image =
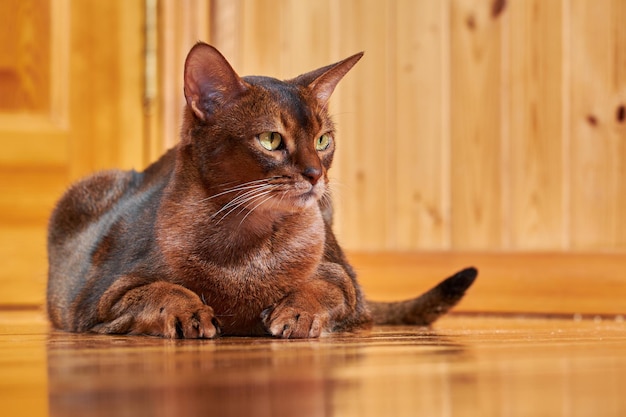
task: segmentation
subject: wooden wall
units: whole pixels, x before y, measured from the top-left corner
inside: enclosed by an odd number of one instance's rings
[[[197,39],[208,40],[220,48],[240,74],[264,74],[286,79],[365,49],[367,55],[339,85],[331,104],[339,128],[339,146],[333,174],[339,238],[351,254],[368,294],[395,297],[412,294],[457,267],[475,262],[482,272],[468,305],[469,310],[608,313],[625,312],[626,279],[626,2],[619,0],[388,0],[5,0],[0,2],[0,146],[0,307],[42,305],[46,278],[45,227],[53,203],[72,180],[99,168],[141,168],[177,140],[183,103],[182,68],[186,52]]]
[[[241,75],[260,74],[288,78],[363,50],[367,55],[341,83],[331,103],[339,131],[336,163],[333,170],[340,239],[348,249],[362,251],[458,250],[526,251],[626,251],[626,2],[619,0],[499,0],[394,0],[212,0],[210,41],[221,50]]]
[[[143,97],[144,79],[143,32],[143,2],[120,0],[0,0],[0,308],[9,307],[39,306],[44,302],[47,271],[46,242],[46,226],[52,208],[70,182],[99,169],[112,168],[144,168]]]

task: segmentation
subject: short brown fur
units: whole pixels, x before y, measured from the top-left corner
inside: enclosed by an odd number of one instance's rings
[[[285,82],[266,77],[239,77],[216,49],[201,42],[190,51],[185,66],[185,94],[187,101],[180,143],[143,172],[106,171],[94,175],[72,186],[60,200],[50,219],[48,246],[49,257],[48,312],[54,327],[68,331],[151,335],[167,337],[208,338],[220,335],[270,335],[287,338],[317,337],[327,332],[352,330],[378,323],[398,323],[429,324],[455,304],[474,280],[477,270],[469,268],[453,276],[419,298],[399,303],[366,302],[352,270],[332,232],[332,208],[327,174],[335,149],[334,127],[326,106],[335,86],[363,55],[359,54]]]

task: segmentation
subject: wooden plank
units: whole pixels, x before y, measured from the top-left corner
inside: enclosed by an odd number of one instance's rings
[[[409,298],[422,293],[453,273],[468,266],[476,266],[479,270],[479,277],[455,311],[467,312],[561,314],[626,314],[626,281],[623,276],[626,269],[626,255],[619,253],[536,253],[514,252],[506,253],[488,252],[378,253],[350,252],[349,258],[358,272],[364,290],[370,299],[393,300]]]
[[[67,186],[67,171],[65,167],[51,166],[30,166],[26,165],[21,167],[8,167],[0,166],[0,224],[26,224],[33,222],[38,225],[45,225],[55,204]]]
[[[154,131],[150,133],[151,148],[149,160],[154,162],[165,150],[174,146],[179,140],[183,111],[185,100],[183,89],[183,76],[185,59],[192,46],[199,41],[210,42],[210,27],[211,19],[209,3],[201,0],[195,0],[182,2],[174,0],[158,1],[157,23],[158,87],[156,93],[156,101],[150,121]],[[223,27],[233,27],[232,22],[224,22]],[[217,9],[222,2],[216,2]]]
[[[72,52],[69,67],[71,84],[70,107],[70,142],[71,178],[75,179],[93,171],[108,168],[142,168],[145,164],[143,150],[144,141],[143,88],[143,6],[142,2],[109,1],[105,2],[74,2],[72,8],[72,24],[64,29],[71,31]]]
[[[4,0],[0,5],[0,14],[3,18],[0,27],[0,80],[0,112],[43,114],[50,112],[51,103],[50,90],[51,77],[50,70],[50,65],[41,65],[50,61],[50,44],[40,41],[51,37],[50,18],[52,6],[50,1],[16,0]]]
[[[503,232],[508,232],[512,249],[555,250],[566,247],[564,187],[565,178],[563,172],[564,135],[562,129],[563,107],[563,79],[562,26],[563,12],[561,2],[552,1],[530,0],[510,3],[507,9],[508,17],[508,41],[507,46],[509,71],[508,88],[510,103],[508,107],[507,166],[502,169],[508,171],[508,188],[507,209],[510,213],[507,224],[502,224]]]
[[[281,63],[281,73],[284,78],[292,78],[298,75],[329,64],[343,58],[331,56],[331,46],[334,41],[332,31],[323,29],[325,25],[329,25],[333,9],[331,0],[287,0],[282,3],[282,17],[281,27],[283,31],[280,42],[283,51],[280,55]],[[319,24],[325,22],[324,26]]]
[[[386,247],[392,243],[392,204],[395,186],[390,176],[395,146],[395,128],[391,122],[390,106],[394,101],[394,86],[390,81],[391,71],[394,59],[389,44],[393,31],[391,3],[373,0],[363,1],[352,0],[336,3],[338,20],[333,22],[332,30],[338,40],[332,44],[337,56],[346,57],[359,51],[366,51],[365,56],[341,83],[332,100],[338,131],[333,176],[339,180],[335,196],[337,220],[337,231],[341,241],[348,247],[374,250]]]
[[[395,41],[396,56],[394,80],[395,102],[394,108],[396,117],[389,122],[395,124],[397,145],[394,150],[391,181],[395,183],[395,190],[392,223],[396,239],[394,246],[387,249],[407,250],[424,249],[443,249],[449,246],[450,219],[449,214],[449,110],[448,83],[449,79],[448,2],[402,0],[397,2]]]
[[[503,245],[502,230],[503,225],[501,203],[502,196],[501,163],[501,121],[503,117],[501,91],[501,14],[494,13],[491,2],[480,0],[453,0],[451,4],[451,65],[451,170],[451,209],[452,247],[459,250],[472,249],[498,249]]]
[[[626,104],[626,5],[621,1],[601,0],[593,3],[583,0],[573,0],[571,6],[571,29],[568,34],[571,45],[571,163],[570,167],[571,185],[571,244],[573,248],[586,250],[603,249],[626,249],[626,124],[624,110]]]
[[[109,415],[260,416],[339,416],[343,417],[416,416],[589,416],[618,417],[626,407],[623,388],[626,383],[626,335],[623,322],[609,321],[450,316],[439,321],[431,328],[411,326],[376,327],[369,332],[333,335],[316,340],[278,340],[271,338],[223,338],[211,341],[175,341],[139,336],[110,336],[49,331],[41,315],[26,311],[0,311],[0,398],[4,415],[14,417]]]
[[[242,24],[241,28],[240,61],[236,69],[240,75],[264,75],[279,78],[284,78],[282,63],[283,47],[281,40],[283,33],[284,1],[261,2],[252,0],[243,0],[240,11]]]
[[[45,3],[40,10],[33,2],[19,2],[18,36],[9,38],[6,46],[8,53],[17,46],[20,54],[30,55],[22,69],[28,72],[20,87],[29,91],[20,97],[40,97],[42,107],[25,108],[16,101],[10,109],[5,108],[0,118],[0,141],[5,151],[0,158],[0,254],[5,264],[0,271],[0,306],[42,305],[46,276],[46,225],[52,208],[71,180],[98,169],[111,167],[142,168],[143,164],[143,3],[122,1],[88,2],[59,1]],[[43,87],[48,93],[37,94]]]
[[[47,279],[46,234],[45,222],[41,223],[31,222],[29,226],[22,223],[9,224],[2,222],[0,226],[0,257],[3,261],[2,271],[0,275],[0,307],[40,307],[44,304]]]
[[[27,166],[38,168],[45,166],[65,166],[68,162],[69,151],[67,141],[67,132],[50,124],[38,117],[7,117],[8,124],[13,124],[15,129],[0,129],[0,142],[3,148],[0,154],[0,167],[20,167]],[[41,125],[33,129],[33,125]],[[18,121],[15,119],[23,119]]]

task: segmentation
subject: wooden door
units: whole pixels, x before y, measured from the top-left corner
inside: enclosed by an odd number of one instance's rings
[[[1,0],[0,7],[0,257],[0,307],[38,306],[44,303],[46,278],[46,223],[55,202],[71,181],[92,171],[112,167],[141,168],[144,163],[143,78],[143,2],[119,0]]]

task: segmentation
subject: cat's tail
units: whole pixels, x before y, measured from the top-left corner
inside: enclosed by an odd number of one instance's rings
[[[379,302],[367,301],[375,324],[396,324],[429,325],[457,304],[474,281],[478,273],[476,268],[471,267],[463,270],[448,278],[417,298],[396,302]]]

